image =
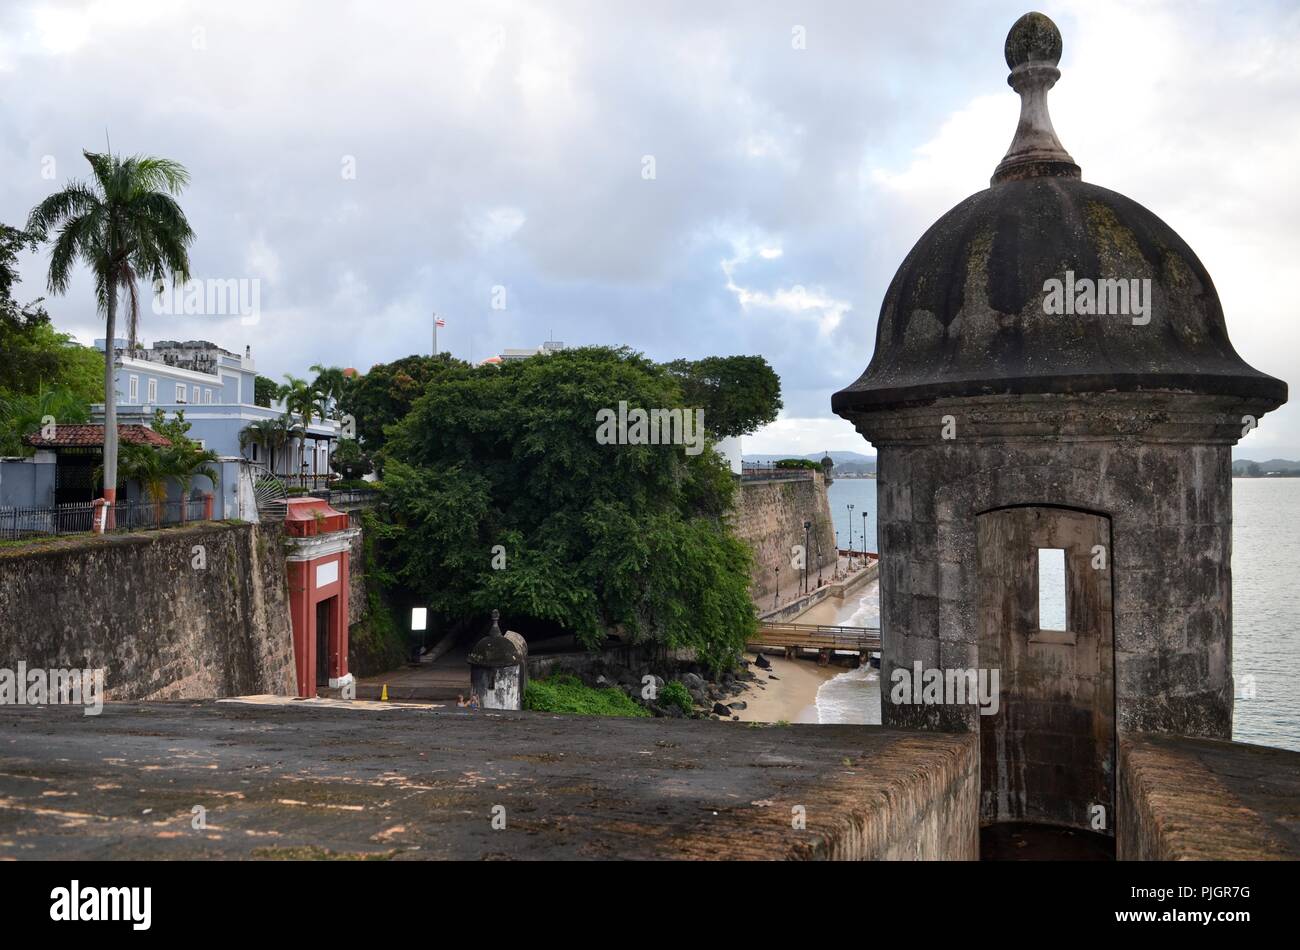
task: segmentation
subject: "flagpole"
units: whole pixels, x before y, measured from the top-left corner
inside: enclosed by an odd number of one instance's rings
[[[432,341],[433,347],[433,356],[437,356],[438,352],[437,337],[437,326],[438,324],[436,310],[433,314]]]

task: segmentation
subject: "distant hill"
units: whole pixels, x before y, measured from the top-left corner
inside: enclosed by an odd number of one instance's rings
[[[819,462],[828,453],[835,465],[834,472],[842,474],[874,474],[876,470],[876,456],[847,451],[814,452],[806,455],[784,454],[745,454],[743,458],[745,462],[769,462],[789,458],[800,458]]]
[[[1271,459],[1259,462],[1247,459],[1238,459],[1232,463],[1232,475],[1237,476],[1267,476],[1271,474],[1289,476],[1300,476],[1300,461],[1281,459]]]

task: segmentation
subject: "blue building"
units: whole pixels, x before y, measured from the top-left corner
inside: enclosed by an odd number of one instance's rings
[[[256,365],[247,346],[242,356],[207,341],[156,341],[152,347],[129,353],[124,340],[114,340],[118,424],[150,424],[157,409],[170,419],[180,412],[191,426],[189,436],[221,457],[219,483],[216,487],[215,518],[240,517],[249,500],[240,498],[241,468],[245,482],[258,475],[275,475],[287,486],[323,487],[330,476],[329,459],[341,428],[338,420],[317,418],[299,430],[302,434],[274,450],[252,442],[241,445],[240,434],[253,422],[279,419],[286,411],[281,403],[265,407],[254,404]],[[91,405],[92,420],[103,422],[103,404]],[[102,351],[105,340],[95,340]],[[301,418],[291,420],[301,426]]]

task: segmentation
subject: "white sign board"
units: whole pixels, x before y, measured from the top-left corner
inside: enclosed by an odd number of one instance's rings
[[[316,587],[322,587],[337,581],[339,576],[338,561],[333,561],[317,565],[316,570]]]

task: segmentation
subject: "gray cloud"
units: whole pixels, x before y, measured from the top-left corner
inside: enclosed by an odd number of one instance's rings
[[[206,336],[234,349],[250,343],[264,373],[275,376],[321,361],[360,367],[428,348],[430,309],[448,319],[439,342],[466,358],[556,337],[574,343],[625,343],[657,358],[762,352],[784,377],[788,422],[770,440],[805,432],[815,447],[862,448],[861,438],[829,414],[829,393],[854,379],[869,359],[880,300],[891,274],[929,221],[985,183],[1014,128],[1016,99],[1006,86],[1000,44],[1024,3],[838,3],[478,4],[140,3],[9,3],[0,14],[0,80],[6,85],[0,144],[9,174],[0,184],[1,220],[16,222],[49,190],[86,169],[79,150],[102,148],[106,127],[117,151],[163,154],[186,163],[194,180],[183,201],[197,232],[196,275],[261,279],[263,322],[243,328],[235,318],[146,318],[145,338]],[[1090,179],[1133,195],[1182,230],[1220,283],[1237,347],[1257,366],[1286,378],[1296,364],[1300,336],[1277,332],[1291,305],[1251,289],[1295,273],[1294,115],[1300,102],[1295,62],[1300,23],[1284,7],[1237,10],[1230,29],[1213,9],[1160,4],[1137,13],[1107,3],[1047,7],[1066,33],[1065,78],[1055,94],[1057,127]],[[85,279],[50,307],[57,323],[87,340],[102,333]],[[1285,409],[1254,434],[1262,454],[1300,455],[1300,417]],[[24,264],[28,292],[43,284],[41,259]],[[1252,256],[1232,252],[1248,238],[1268,247],[1264,257]],[[1145,43],[1143,69],[1124,59],[1136,38]],[[490,309],[493,286],[507,287],[507,310]],[[43,157],[56,158],[57,180],[41,179]],[[655,157],[655,180],[642,178],[644,155]],[[794,27],[805,27],[806,49],[792,48]]]

